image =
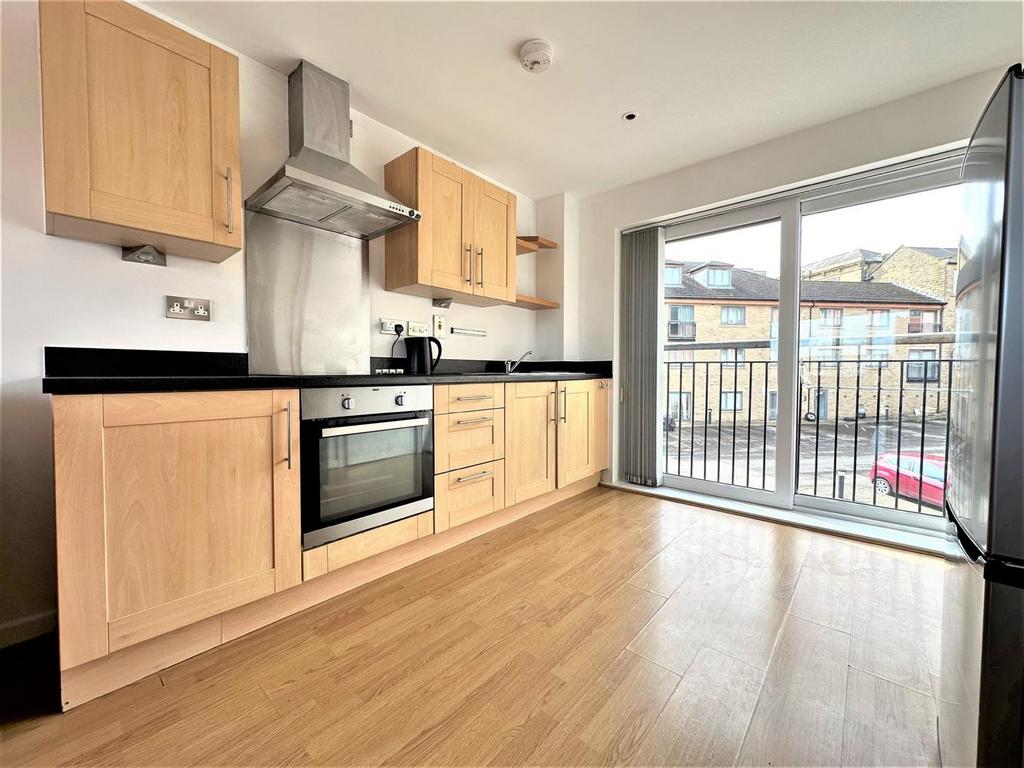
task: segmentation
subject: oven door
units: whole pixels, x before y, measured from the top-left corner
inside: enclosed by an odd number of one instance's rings
[[[303,422],[301,427],[303,548],[308,549],[433,509],[432,415],[430,411],[417,411],[395,415],[320,419]]]

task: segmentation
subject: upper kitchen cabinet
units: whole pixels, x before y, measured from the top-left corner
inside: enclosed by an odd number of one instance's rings
[[[172,254],[220,262],[242,247],[242,208],[240,175],[238,70],[237,58],[121,0],[88,2],[40,1],[40,23],[46,225],[48,234],[126,246],[151,244]]]
[[[483,305],[516,302],[516,199],[515,195],[422,148],[415,148],[385,165],[385,188],[403,203],[421,211],[422,219],[415,224],[387,232],[385,249],[385,288],[390,290],[435,298],[451,298],[464,303]]]

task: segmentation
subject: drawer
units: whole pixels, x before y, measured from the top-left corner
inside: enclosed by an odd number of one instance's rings
[[[503,408],[465,413],[443,414],[436,416],[434,423],[434,472],[441,473],[504,458],[505,414]]]
[[[433,522],[434,512],[427,512],[367,531],[303,552],[303,580],[306,581],[372,556],[376,555],[433,533]]]
[[[455,413],[504,407],[504,385],[500,383],[476,383],[474,384],[438,385],[434,386],[434,408],[435,414]]]
[[[435,532],[440,532],[504,508],[504,460],[500,460],[439,475],[435,478]]]

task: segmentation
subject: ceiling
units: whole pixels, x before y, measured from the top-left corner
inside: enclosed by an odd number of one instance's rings
[[[1021,3],[945,2],[716,2],[712,3],[552,2],[493,3],[209,2],[163,0],[146,5],[286,74],[301,56],[352,83],[352,107],[534,198],[565,191],[583,197],[761,142],[990,68],[1008,66],[1021,56]],[[518,45],[536,36],[550,40],[556,53],[549,71],[528,75],[517,62]],[[640,113],[632,124],[619,119],[627,109]]]

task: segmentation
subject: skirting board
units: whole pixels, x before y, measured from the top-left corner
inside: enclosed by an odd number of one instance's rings
[[[65,711],[206,651],[425,559],[509,524],[540,510],[594,488],[598,485],[599,473],[563,488],[493,513],[440,533],[416,540],[219,615],[159,637],[144,641],[82,665],[63,671],[61,675],[62,705]]]

